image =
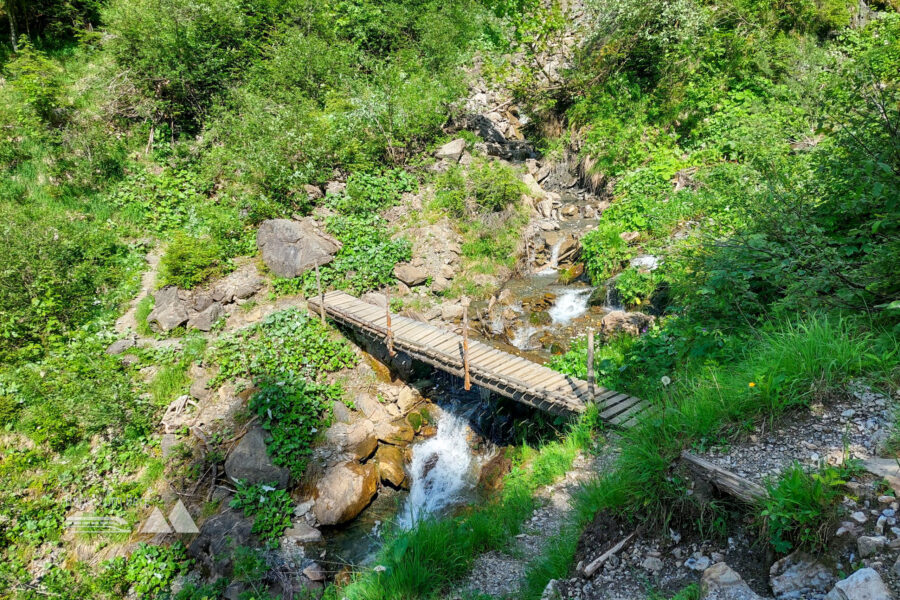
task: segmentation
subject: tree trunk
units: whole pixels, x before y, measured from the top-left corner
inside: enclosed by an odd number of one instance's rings
[[[12,2],[8,0],[4,2],[9,22],[11,41],[11,45],[14,52],[18,52],[17,43],[17,37],[15,23],[15,18],[13,14],[13,9]]]

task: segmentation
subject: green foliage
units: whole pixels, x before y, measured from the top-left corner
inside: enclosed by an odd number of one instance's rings
[[[186,573],[190,564],[185,547],[180,541],[167,547],[141,543],[128,558],[119,557],[105,564],[107,585],[118,585],[126,592],[130,590],[139,597],[154,597],[169,590],[170,585],[177,575]]]
[[[600,226],[586,234],[581,240],[583,260],[587,271],[595,284],[600,285],[618,272],[626,261],[634,256],[634,252],[619,235],[625,231],[616,225],[609,224],[609,221],[602,221]]]
[[[417,188],[417,181],[405,171],[398,169],[386,171],[383,175],[356,172],[350,175],[344,195],[334,198],[330,204],[335,210],[348,215],[363,215],[377,212],[395,205],[399,200],[402,193],[413,191]]]
[[[195,172],[183,169],[164,169],[158,174],[142,171],[132,174],[117,187],[111,198],[112,202],[121,209],[124,218],[142,227],[149,227],[152,231],[160,233],[177,228],[186,224],[195,206],[201,203],[207,191],[206,187]]]
[[[252,397],[249,404],[249,410],[257,414],[264,429],[270,433],[266,448],[276,464],[289,468],[294,478],[299,480],[305,471],[312,444],[316,436],[314,432],[327,426],[333,401],[339,400],[341,393],[340,385],[324,385],[306,382],[302,380],[266,381],[258,383],[259,389]]]
[[[457,217],[505,210],[510,204],[519,202],[521,195],[527,193],[526,185],[518,179],[517,174],[512,168],[496,160],[477,159],[468,169],[455,165],[437,176],[435,183],[435,207],[446,211]]]
[[[26,122],[32,115],[45,122],[59,122],[54,113],[58,104],[61,91],[59,67],[23,37],[20,42],[19,49],[14,59],[7,64],[5,69],[9,76],[9,84],[20,97],[24,104],[32,110],[31,115],[20,112],[19,119]]]
[[[635,268],[630,268],[622,272],[615,280],[614,285],[624,305],[631,308],[636,308],[648,303],[650,297],[656,288],[657,284],[657,277],[653,271],[642,271]]]
[[[760,513],[769,542],[777,553],[784,554],[797,547],[815,551],[825,549],[837,518],[837,509],[844,494],[844,475],[836,467],[826,466],[818,472],[808,473],[798,464],[793,464],[775,481],[768,482],[766,486],[768,496],[763,500]]]
[[[277,489],[270,485],[249,485],[244,482],[238,482],[235,496],[230,503],[231,508],[242,510],[245,516],[254,518],[252,532],[265,540],[273,542],[291,525],[291,519],[293,512],[293,503],[287,491],[282,489]]]
[[[174,600],[218,600],[223,597],[228,581],[223,578],[219,578],[213,583],[201,585],[197,585],[188,583],[174,595]]]
[[[160,286],[175,285],[183,289],[190,289],[221,273],[222,269],[220,262],[222,258],[222,250],[214,241],[207,238],[198,238],[179,232],[168,244],[160,262],[159,282]]]
[[[325,373],[353,366],[357,359],[345,339],[336,339],[333,331],[318,320],[296,309],[289,309],[268,315],[262,322],[245,328],[220,339],[212,349],[212,358],[221,367],[216,381],[237,377],[284,380],[291,380],[307,377],[314,379]]]

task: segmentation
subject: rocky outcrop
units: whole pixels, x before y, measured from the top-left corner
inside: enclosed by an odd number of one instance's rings
[[[601,334],[608,337],[623,333],[630,335],[639,335],[654,322],[654,317],[638,312],[628,312],[620,310],[616,310],[610,312],[602,318],[600,328]]]
[[[313,219],[306,218],[301,220],[276,219],[264,221],[257,232],[257,243],[264,262],[274,273],[282,277],[297,277],[309,269],[329,263],[342,246],[340,242],[320,230]]]
[[[878,573],[873,568],[864,568],[857,571],[845,579],[838,582],[832,590],[826,595],[824,600],[890,600],[892,596]]]
[[[351,461],[330,468],[316,484],[314,495],[315,501],[313,511],[319,523],[323,525],[334,525],[346,522],[354,518],[370,503],[376,492],[377,480],[375,464],[371,463],[364,465]]]
[[[228,313],[229,305],[249,298],[262,288],[264,281],[258,274],[254,265],[248,263],[206,288],[200,288],[193,290],[181,290],[174,286],[167,286],[156,292],[154,308],[148,316],[147,321],[152,329],[161,332],[168,332],[182,325],[202,331],[210,331],[217,321]]]
[[[326,433],[326,439],[329,445],[335,447],[340,454],[357,461],[370,457],[376,449],[378,441],[375,435],[373,423],[368,420],[360,420],[350,426],[344,423],[336,423],[330,427]]]
[[[407,263],[402,263],[395,266],[394,271],[394,276],[406,285],[410,287],[414,287],[422,284],[426,282],[429,276],[428,272],[421,266],[417,266]]]
[[[461,138],[457,138],[439,148],[435,153],[435,157],[440,160],[444,160],[445,159],[454,162],[458,162],[465,150],[466,146],[465,140]]]
[[[208,571],[213,578],[220,577],[226,577],[231,575],[233,550],[241,546],[249,546],[252,535],[252,520],[244,517],[237,511],[229,508],[205,521],[200,528],[199,534],[190,545],[188,551],[191,556]]]
[[[290,473],[288,469],[275,465],[268,454],[265,442],[266,432],[259,426],[253,426],[241,439],[237,446],[229,455],[225,462],[225,471],[227,476],[233,480],[244,480],[251,484],[268,484],[286,488],[290,479]]]
[[[703,600],[764,600],[752,590],[740,576],[723,561],[708,568],[704,571],[701,581],[702,595]]]
[[[424,282],[431,278],[431,290],[436,293],[443,293],[447,290],[459,271],[461,260],[461,238],[446,218],[435,223],[406,230],[403,235],[413,241],[412,258],[409,265],[415,269],[408,274],[395,272],[395,276],[410,288],[421,283],[410,284],[408,280]],[[425,279],[420,279],[424,271]]]

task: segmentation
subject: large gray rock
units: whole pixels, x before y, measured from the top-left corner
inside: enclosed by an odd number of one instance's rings
[[[256,271],[255,265],[247,265],[231,273],[216,283],[213,287],[211,295],[213,300],[224,303],[229,303],[234,301],[248,298],[257,292],[263,285],[263,280]]]
[[[445,159],[457,162],[460,158],[465,150],[466,146],[465,140],[461,138],[457,138],[445,144],[435,152],[435,157],[438,159]]]
[[[231,557],[233,552],[237,547],[250,545],[252,534],[252,520],[244,517],[237,511],[230,508],[204,522],[197,537],[190,545],[188,550],[190,555],[209,570],[210,574],[215,577],[228,576],[231,572],[232,562]]]
[[[323,537],[321,531],[313,527],[302,521],[295,524],[284,532],[283,537],[288,540],[296,544],[314,543],[322,541]]]
[[[190,316],[186,302],[180,297],[178,288],[174,286],[166,286],[156,292],[154,296],[155,302],[153,309],[146,319],[153,329],[163,332],[168,332],[186,323]]]
[[[334,525],[346,522],[354,518],[370,503],[376,492],[377,481],[375,464],[371,462],[365,465],[351,460],[329,469],[316,485],[313,511],[319,523],[323,525]]]
[[[134,336],[121,339],[114,342],[107,348],[106,353],[109,355],[118,355],[135,346],[136,344],[136,337]]]
[[[414,287],[422,284],[426,282],[428,278],[428,273],[424,268],[405,263],[396,265],[394,272],[395,277],[400,281],[410,287]]]
[[[320,230],[310,218],[299,221],[280,219],[264,221],[257,232],[257,244],[261,252],[263,261],[276,274],[283,277],[296,277],[311,268],[329,263],[341,247],[341,243]]]
[[[625,333],[631,335],[638,335],[641,333],[654,322],[654,317],[638,312],[628,312],[620,310],[615,310],[606,314],[601,321],[600,329],[602,334],[607,337],[621,333]]]
[[[192,328],[206,332],[210,331],[214,325],[221,317],[225,315],[225,309],[219,302],[214,302],[200,312],[193,313],[189,319],[187,325],[188,329]]]
[[[822,595],[832,587],[836,579],[832,571],[817,561],[811,556],[801,551],[797,551],[774,563],[770,569],[770,586],[774,595],[777,600],[801,600],[812,595]]]
[[[266,432],[259,426],[253,426],[241,439],[238,445],[229,455],[225,463],[225,471],[228,477],[234,480],[245,480],[251,484],[273,484],[283,488],[288,486],[290,478],[289,470],[274,464],[268,454],[265,442]]]
[[[847,578],[838,582],[832,590],[825,596],[825,600],[890,600],[892,596],[877,572],[871,568],[864,568],[857,571]]]
[[[372,422],[365,420],[361,420],[351,425],[339,422],[332,425],[326,432],[326,439],[329,444],[355,460],[364,460],[375,452],[377,445],[377,440]]]
[[[701,579],[702,595],[702,600],[763,600],[761,596],[752,591],[739,575],[724,562],[720,562],[706,569]]]
[[[857,540],[857,544],[859,553],[862,558],[867,558],[882,551],[887,544],[887,538],[883,536],[860,536]]]

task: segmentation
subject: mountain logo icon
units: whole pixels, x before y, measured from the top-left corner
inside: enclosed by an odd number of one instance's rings
[[[169,514],[168,520],[165,518],[159,508],[154,508],[150,516],[144,523],[140,530],[140,533],[150,533],[154,534],[161,533],[165,534],[170,533],[197,533],[200,531],[181,500],[178,500],[175,506]]]

